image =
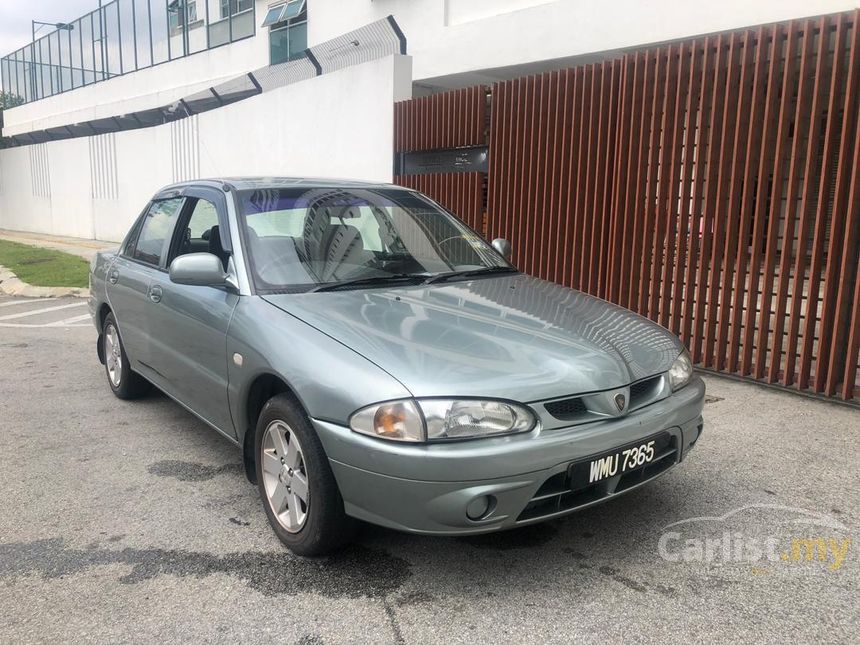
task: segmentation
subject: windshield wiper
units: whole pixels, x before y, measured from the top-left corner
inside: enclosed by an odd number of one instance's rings
[[[318,292],[331,291],[353,287],[362,286],[366,286],[408,284],[421,284],[426,280],[427,276],[423,274],[415,274],[403,273],[350,279],[337,282],[321,284],[311,289],[309,292]]]
[[[488,267],[476,269],[448,272],[435,275],[430,277],[425,280],[425,284],[431,284],[445,281],[452,278],[467,277],[496,274],[515,273],[519,272],[513,267],[498,266],[494,267]]]

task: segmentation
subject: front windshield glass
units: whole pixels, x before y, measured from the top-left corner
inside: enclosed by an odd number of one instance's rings
[[[380,188],[311,188],[292,187],[240,191],[241,221],[246,233],[249,261],[257,288],[263,290],[307,290],[324,285],[358,281],[370,283],[401,279],[405,276],[430,277],[457,272],[481,273],[511,268],[501,255],[472,230],[419,194],[403,190]]]

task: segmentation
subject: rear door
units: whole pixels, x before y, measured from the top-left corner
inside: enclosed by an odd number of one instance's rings
[[[151,303],[149,318],[152,338],[151,357],[153,366],[165,380],[168,391],[193,411],[229,436],[235,436],[227,398],[227,330],[239,296],[228,288],[174,284],[164,272],[156,276],[151,287],[160,293],[160,302]],[[231,254],[231,243],[227,221],[226,204],[223,192],[202,187],[184,189],[186,202],[178,221],[167,259],[166,267],[177,257],[186,253],[211,252],[220,258],[226,270]]]
[[[180,197],[153,200],[141,217],[126,244],[108,269],[106,288],[108,301],[117,320],[122,341],[133,370],[151,379],[151,352],[149,314],[152,294],[151,289],[153,279],[164,272],[164,263],[174,226],[184,200]]]

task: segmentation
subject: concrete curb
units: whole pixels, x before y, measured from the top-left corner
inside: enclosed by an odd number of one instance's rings
[[[61,287],[48,287],[34,286],[24,282],[19,279],[14,272],[0,265],[0,293],[7,295],[16,296],[38,298],[48,298],[69,296],[83,298],[89,298],[89,288]]]

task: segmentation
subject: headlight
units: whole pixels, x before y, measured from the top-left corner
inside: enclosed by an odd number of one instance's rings
[[[515,433],[530,431],[535,426],[535,418],[526,408],[514,404],[496,401],[426,399],[419,402],[426,421],[427,439],[457,439]]]
[[[685,349],[675,360],[668,372],[670,384],[672,391],[677,391],[686,385],[691,379],[693,371],[692,363],[688,351]]]
[[[350,426],[354,431],[386,439],[411,442],[423,441],[425,437],[424,424],[416,405],[412,400],[388,402],[371,406],[358,411],[350,418]]]
[[[534,415],[525,407],[511,403],[485,400],[419,399],[387,402],[373,405],[358,411],[350,417],[350,428],[357,432],[381,438],[409,442],[475,438],[532,431],[536,423]]]

